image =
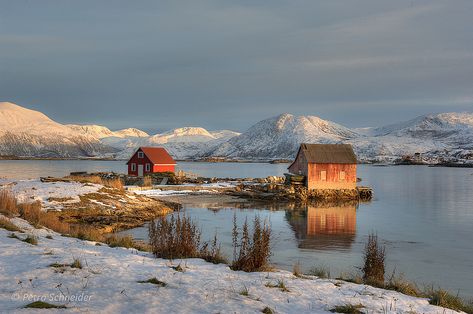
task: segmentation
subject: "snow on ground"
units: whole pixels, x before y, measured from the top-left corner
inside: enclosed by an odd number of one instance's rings
[[[67,305],[67,312],[135,313],[228,313],[258,313],[267,306],[279,313],[325,313],[337,305],[352,304],[363,304],[367,313],[454,313],[452,311],[430,305],[426,299],[410,297],[391,291],[334,280],[316,278],[300,279],[285,271],[258,273],[234,272],[225,265],[215,265],[199,259],[178,260],[172,261],[154,258],[148,253],[139,252],[133,249],[113,248],[91,242],[65,237],[44,229],[35,229],[21,219],[12,220],[29,234],[33,234],[38,237],[38,245],[32,245],[7,236],[11,233],[0,228],[0,312],[27,312],[22,307],[31,302],[41,300],[54,304]],[[52,263],[71,264],[74,258],[79,258],[83,265],[82,269],[68,267],[58,268],[49,267]],[[137,283],[154,277],[167,284],[164,288],[148,283]],[[285,292],[277,288],[266,287],[267,283],[275,284],[282,279],[289,291]],[[169,266],[180,264],[185,272],[176,271]],[[248,288],[248,297],[239,293]],[[17,233],[18,237],[25,238],[26,234]]]
[[[100,185],[87,183],[87,184],[76,182],[42,182],[38,179],[13,181],[6,179],[0,179],[0,189],[5,188],[10,189],[16,196],[19,203],[26,202],[41,201],[43,205],[43,208],[48,208],[61,209],[64,202],[57,202],[49,199],[52,198],[59,198],[68,199],[66,203],[74,203],[80,201],[79,196],[80,195],[96,192],[103,187]]]
[[[149,197],[166,196],[174,195],[195,194],[214,194],[219,193],[220,189],[233,188],[239,183],[235,182],[215,182],[217,183],[197,184],[168,185],[163,185],[158,188],[146,189],[147,190],[133,189],[137,187],[127,186],[135,193],[140,195],[144,195]],[[187,186],[190,189],[185,189]],[[184,189],[181,189],[182,186]]]

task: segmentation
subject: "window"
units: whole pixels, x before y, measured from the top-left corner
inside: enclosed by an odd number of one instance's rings
[[[326,181],[326,171],[321,171],[320,174],[320,180],[322,181]]]
[[[345,175],[346,177],[345,172],[346,171],[340,171],[339,175],[340,181],[344,181],[345,179]]]
[[[136,171],[136,163],[131,163],[131,171]]]
[[[144,153],[140,151],[139,153],[138,151],[138,158],[144,158]]]
[[[145,167],[145,171],[148,172],[151,170],[151,165],[148,163],[146,163]]]

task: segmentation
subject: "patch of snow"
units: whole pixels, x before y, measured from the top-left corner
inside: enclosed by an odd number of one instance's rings
[[[104,186],[93,184],[84,184],[77,182],[42,182],[38,179],[13,181],[6,179],[2,179],[0,182],[0,189],[4,188],[9,189],[14,193],[20,203],[27,202],[41,201],[44,209],[61,209],[63,205],[54,201],[49,201],[48,198],[71,198],[66,202],[70,203],[79,202],[80,200],[79,196],[90,193],[96,192]]]
[[[88,312],[117,313],[257,313],[268,307],[278,313],[327,313],[337,305],[362,304],[367,313],[456,313],[450,310],[430,305],[427,299],[411,297],[392,291],[330,279],[320,279],[312,276],[307,279],[298,278],[288,271],[279,271],[259,273],[249,273],[231,270],[227,265],[216,265],[197,259],[175,260],[156,259],[151,254],[123,248],[111,248],[105,245],[97,246],[92,242],[62,236],[46,229],[36,229],[20,219],[13,219],[14,223],[21,226],[27,233],[38,237],[38,245],[32,245],[7,236],[11,233],[0,228],[0,308],[2,312],[24,312],[23,306],[39,299],[57,305],[66,305],[68,313]],[[60,269],[49,266],[54,263],[71,264],[74,258],[81,259],[83,269],[65,267]],[[289,291],[284,292],[277,288],[266,287],[267,283],[276,284],[281,279]],[[148,283],[138,283],[154,277],[167,284],[161,287]],[[178,272],[170,267],[179,263],[185,272]],[[248,289],[248,297],[240,294],[243,289]],[[73,295],[82,299],[71,301]],[[58,310],[42,310],[50,313]],[[20,238],[27,236],[17,233]]]

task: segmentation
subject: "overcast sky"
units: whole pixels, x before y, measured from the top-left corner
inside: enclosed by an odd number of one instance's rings
[[[296,0],[200,1],[144,1],[0,0],[0,101],[9,101],[43,112],[55,120],[64,123],[90,123],[106,125],[111,128],[135,127],[154,132],[185,126],[201,126],[211,130],[224,128],[242,131],[259,120],[287,112],[300,115],[316,115],[351,127],[376,126],[407,119],[429,112],[473,111],[473,0],[433,1],[335,1]]]

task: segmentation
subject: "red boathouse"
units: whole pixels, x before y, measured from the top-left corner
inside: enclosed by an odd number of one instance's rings
[[[160,147],[140,147],[132,156],[127,163],[128,167],[128,175],[135,176],[142,176],[153,173],[162,172],[174,172],[176,163],[175,161],[164,148]]]

